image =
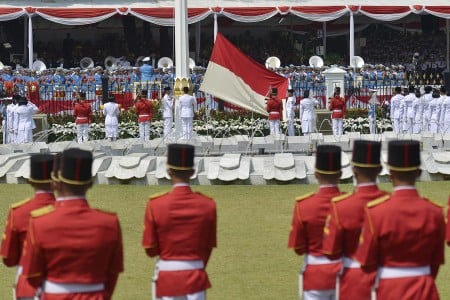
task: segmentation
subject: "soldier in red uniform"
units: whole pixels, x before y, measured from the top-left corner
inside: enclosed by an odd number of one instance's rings
[[[121,232],[119,222],[116,214],[102,211],[90,207],[86,199],[86,193],[92,185],[92,152],[72,148],[63,151],[59,165],[60,169],[57,173],[57,180],[54,184],[57,194],[55,206],[48,206],[32,212],[29,229],[22,259],[23,273],[31,285],[42,288],[42,299],[51,300],[67,299],[84,300],[111,299],[119,273],[123,271],[123,253]]]
[[[320,189],[317,193],[313,193],[298,197],[294,209],[291,229],[289,239],[288,246],[293,249],[299,255],[304,255],[304,262],[300,275],[300,297],[303,292],[304,300],[321,299],[332,300],[335,296],[336,277],[341,267],[341,259],[331,260],[323,255],[322,244],[324,228],[327,216],[330,212],[331,206],[331,199],[342,194],[337,186],[341,173],[341,148],[333,145],[319,145],[317,148],[316,159],[315,176],[320,185]]]
[[[329,106],[329,110],[333,112],[331,116],[332,120],[332,124],[333,134],[335,136],[341,136],[343,133],[343,119],[345,115],[346,106],[345,105],[345,100],[344,98],[340,96],[340,87],[336,87],[334,92],[334,96],[330,99]]]
[[[450,222],[447,221],[446,236],[447,245],[450,246]],[[447,213],[447,220],[450,220],[450,208]],[[449,208],[450,206],[450,197],[449,195],[448,206]]]
[[[353,145],[352,166],[357,185],[355,192],[336,197],[332,199],[332,208],[324,231],[323,252],[331,259],[343,258],[343,267],[339,285],[337,285],[340,299],[347,299],[370,300],[371,296],[371,291],[375,278],[375,272],[364,272],[358,262],[353,259],[355,253],[357,248],[364,219],[364,209],[367,203],[382,196],[386,195],[386,192],[379,190],[376,184],[376,179],[381,170],[380,157],[381,143],[374,141],[356,140]]]
[[[138,115],[139,132],[139,136],[140,140],[145,141],[150,140],[150,132],[151,122],[153,115],[153,106],[152,101],[148,100],[147,97],[148,91],[143,89],[137,97],[135,105],[136,114]]]
[[[35,288],[29,285],[22,273],[22,267],[19,262],[22,255],[23,245],[26,239],[31,211],[46,206],[55,204],[55,198],[51,186],[51,180],[50,173],[52,169],[53,155],[47,154],[37,154],[30,157],[30,173],[29,182],[34,190],[34,194],[33,198],[27,199],[12,205],[8,215],[7,223],[3,237],[1,248],[1,254],[4,264],[9,267],[18,266],[18,269],[14,291],[15,299],[25,300],[26,299],[33,299],[36,292]]]
[[[178,299],[201,300],[206,299],[206,289],[211,286],[205,269],[212,251],[216,246],[216,204],[212,199],[199,193],[193,192],[189,186],[190,177],[194,174],[194,147],[186,144],[169,144],[168,149],[167,167],[173,186],[172,192],[150,198],[145,211],[144,229],[142,244],[148,256],[152,257],[159,256],[156,266],[153,288],[153,299],[173,300]]]
[[[278,99],[277,98],[278,92],[277,88],[271,88],[270,98],[267,100],[266,109],[269,114],[269,119],[270,135],[276,135],[280,134],[280,123],[282,115],[282,102]]]
[[[420,175],[420,145],[418,141],[407,141],[400,140],[388,142],[388,166],[394,189],[392,195],[387,195],[371,202],[366,206],[364,223],[358,248],[355,257],[364,268],[378,268],[374,289],[377,299],[388,300],[435,300],[440,298],[434,280],[436,278],[440,265],[444,263],[444,251],[445,225],[443,208],[427,199],[420,197],[415,187],[416,180]]]
[[[76,117],[75,121],[77,128],[77,139],[78,143],[82,143],[88,141],[89,137],[89,124],[91,120],[92,116],[92,111],[90,103],[86,101],[86,96],[85,92],[80,92],[78,100],[75,104],[73,111],[73,115]]]

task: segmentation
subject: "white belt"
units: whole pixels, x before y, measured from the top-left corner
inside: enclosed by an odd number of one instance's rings
[[[355,260],[348,257],[343,257],[343,266],[346,268],[361,268],[361,266],[359,262]]]
[[[88,117],[78,117],[76,118],[81,120],[82,119],[88,119]]]
[[[314,256],[307,254],[305,256],[305,260],[306,264],[313,265],[332,264],[336,263],[340,263],[341,261],[340,259],[336,260],[331,260],[329,259],[325,256]]]
[[[412,277],[419,276],[423,276],[430,275],[431,271],[430,266],[422,266],[418,267],[380,267],[378,270],[378,275],[380,279],[395,278]]]
[[[190,270],[203,269],[204,265],[203,261],[199,260],[164,260],[160,259],[157,263],[156,268],[160,271],[179,271]]]
[[[269,112],[269,114],[279,114],[279,112]]]
[[[103,291],[105,287],[103,283],[92,284],[74,283],[58,283],[50,281],[45,281],[43,287],[45,293],[54,294],[60,294],[77,293],[92,292]]]
[[[143,114],[139,115],[139,117],[146,117],[151,115],[148,114]]]
[[[333,112],[342,112],[342,110],[333,110]]]

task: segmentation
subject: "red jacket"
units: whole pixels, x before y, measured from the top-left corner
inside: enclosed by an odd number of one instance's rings
[[[333,111],[332,112],[332,116],[331,114],[332,119],[339,118],[344,118],[346,109],[345,103],[345,99],[339,96],[334,96],[330,101],[329,110]]]
[[[153,106],[151,101],[147,99],[141,99],[135,103],[136,114],[138,115],[138,122],[144,122],[151,121],[153,116]]]
[[[353,194],[346,194],[337,197],[332,200],[332,208],[324,231],[323,252],[331,258],[334,259],[342,257],[353,258],[359,243],[359,239],[364,219],[364,209],[367,203],[380,197],[386,195],[386,192],[379,190],[376,184],[359,186]],[[371,289],[374,283],[376,272],[365,272],[360,268],[345,268],[341,277],[340,294],[340,299],[352,299],[369,300],[371,297]],[[354,282],[358,282],[357,286]]]
[[[213,248],[216,247],[216,205],[213,200],[201,194],[193,192],[189,186],[177,186],[169,193],[150,199],[146,208],[142,244],[148,255],[152,257],[159,255],[160,259],[167,260],[202,260],[205,268]],[[175,271],[159,271],[156,287],[156,293],[158,297],[167,296],[185,295],[205,290],[211,286],[206,272],[204,268],[202,269]]]
[[[19,265],[22,254],[23,247],[29,226],[30,212],[45,206],[52,205],[56,202],[53,193],[47,192],[37,192],[32,199],[28,199],[12,205],[8,215],[7,224],[5,228],[4,238],[1,245],[1,254],[4,264],[11,267]],[[24,276],[20,275],[17,282],[16,289],[16,297],[33,297],[37,289],[29,285]]]
[[[23,273],[34,286],[41,286],[44,280],[59,283],[95,284],[102,283],[106,286],[104,291],[86,293],[82,298],[69,294],[56,294],[65,299],[110,299],[114,290],[119,273],[123,271],[123,251],[120,225],[117,216],[113,214],[90,208],[86,200],[81,198],[75,198],[70,200],[56,201],[54,208],[45,208],[32,212],[32,217],[30,221],[30,231],[28,235],[22,262],[23,268]],[[59,299],[54,293],[49,299]],[[44,297],[46,300],[49,294],[44,292]]]
[[[92,116],[92,111],[91,106],[88,102],[82,101],[77,103],[76,103],[74,107],[73,114],[76,118],[75,122],[77,125],[80,124],[89,124]]]
[[[277,98],[271,98],[267,101],[266,108],[266,109],[269,114],[269,120],[281,120],[282,118],[282,103],[281,101],[276,99]]]
[[[330,212],[331,206],[331,199],[342,194],[337,187],[321,187],[318,193],[313,194],[309,194],[298,198],[293,212],[292,222],[288,245],[289,247],[294,249],[296,253],[300,255],[307,254],[314,256],[323,256],[322,245],[323,237],[323,233],[327,217]],[[304,273],[304,290],[327,290],[335,288],[336,276],[340,268],[340,264],[325,264],[323,265],[308,265]]]
[[[430,266],[432,275],[388,278],[380,279],[377,291],[377,299],[395,299],[404,300],[408,299],[431,300],[439,299],[434,279],[440,266],[444,261],[444,250],[445,224],[443,208],[421,197],[415,189],[405,187],[404,189],[395,189],[391,196],[385,196],[369,203],[365,209],[365,219],[359,245],[355,258],[365,267],[417,267]]]

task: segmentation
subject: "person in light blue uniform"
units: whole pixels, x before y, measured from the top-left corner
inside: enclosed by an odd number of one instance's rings
[[[370,134],[375,134],[377,133],[376,118],[376,107],[378,103],[378,100],[376,94],[377,91],[374,89],[369,89],[369,100],[367,108],[368,112],[368,119]]]
[[[140,67],[141,79],[141,89],[149,91],[151,90],[151,83],[154,79],[154,71],[153,67],[149,64],[150,62],[150,57],[146,57],[142,60],[144,64]],[[149,96],[148,94],[147,97]]]

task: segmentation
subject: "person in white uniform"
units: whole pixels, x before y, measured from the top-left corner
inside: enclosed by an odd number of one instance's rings
[[[422,128],[423,122],[422,124],[423,114],[423,97],[421,94],[420,89],[416,89],[415,94],[415,98],[413,101],[413,105],[412,105],[414,116],[413,132],[414,134],[418,134],[422,133]]]
[[[447,94],[445,98],[442,103],[441,110],[441,115],[440,117],[442,129],[442,134],[450,134],[450,91],[447,91]]]
[[[413,129],[415,114],[413,107],[413,103],[416,98],[414,86],[409,86],[408,91],[409,93],[403,99],[401,103],[400,113],[402,121],[402,132],[405,133],[413,133]]]
[[[401,87],[396,87],[394,90],[395,95],[391,98],[390,105],[390,114],[392,125],[393,131],[396,135],[401,133],[401,120],[400,109],[401,103],[404,97],[401,93],[402,93],[402,91]]]
[[[286,120],[288,120],[288,124],[287,128],[289,137],[290,136],[295,136],[295,130],[294,125],[295,121],[295,117],[296,99],[294,95],[294,90],[289,88],[288,93],[288,97],[285,104],[286,108]]]
[[[19,95],[14,95],[12,99],[7,101],[8,103],[7,107],[6,108],[6,143],[10,144],[14,144],[16,141],[17,132],[17,128],[15,128],[15,124],[14,119],[15,115],[15,111],[17,107],[17,102],[20,97]]]
[[[436,88],[432,93],[432,99],[429,104],[430,118],[429,129],[430,133],[436,134],[439,133],[439,121],[441,106],[441,98],[442,98],[440,93]]]
[[[433,90],[431,86],[426,86],[425,89],[425,93],[422,98],[422,132],[430,132],[430,126],[431,116],[430,103],[433,99],[432,94],[432,90]]]
[[[300,113],[301,126],[302,132],[304,136],[308,136],[314,131],[315,125],[314,127],[315,119],[315,112],[314,108],[318,103],[318,101],[311,98],[309,98],[309,90],[305,90],[304,93],[304,97],[300,102],[300,108],[299,115]]]
[[[18,144],[29,143],[33,142],[33,135],[32,130],[36,127],[33,119],[33,115],[37,113],[39,110],[37,106],[31,102],[29,102],[26,97],[22,97],[19,101],[14,113],[14,127],[17,132],[16,143]]]
[[[181,119],[182,131],[182,139],[189,140],[192,138],[193,124],[194,110],[196,103],[195,98],[191,95],[189,95],[189,87],[183,87],[184,95],[181,96],[178,101],[179,115]]]
[[[120,113],[120,107],[115,101],[114,97],[109,97],[108,102],[104,104],[104,106],[102,111],[104,116],[105,116],[105,132],[106,138],[110,140],[110,141],[114,141],[117,140],[118,136],[118,117]]]
[[[369,100],[367,108],[368,112],[368,116],[369,130],[370,134],[376,134],[377,132],[376,119],[376,111],[377,105],[379,102],[377,96],[377,90],[373,89],[369,89]]]
[[[442,134],[444,130],[444,123],[443,125],[444,113],[445,113],[443,109],[444,101],[445,101],[447,97],[446,92],[447,94],[446,87],[441,85],[440,90],[439,106],[438,111],[439,109],[438,126],[437,133]]]
[[[171,135],[172,131],[173,121],[173,117],[174,99],[171,93],[171,88],[169,87],[165,87],[164,90],[164,96],[162,100],[162,106],[161,104],[162,112],[162,116],[164,123],[164,138],[168,137]]]

